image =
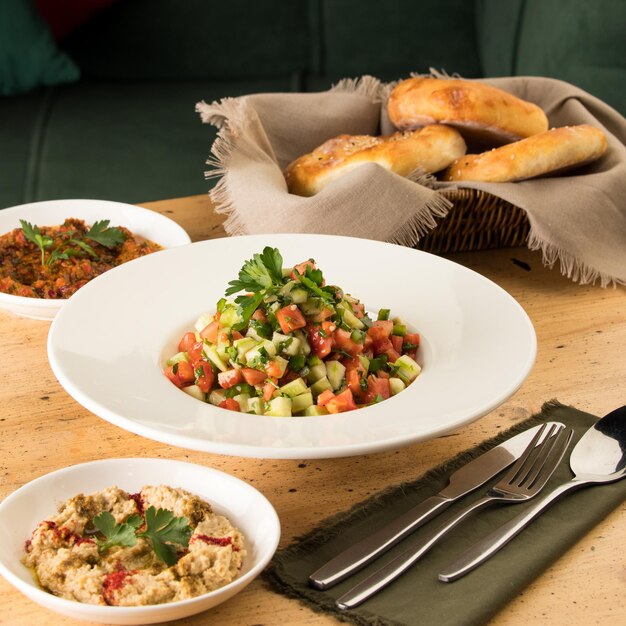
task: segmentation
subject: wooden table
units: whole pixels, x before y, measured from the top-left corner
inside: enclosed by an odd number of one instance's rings
[[[323,504],[328,514],[342,510],[389,485],[414,478],[435,465],[537,412],[544,401],[554,398],[600,416],[626,402],[626,290],[575,285],[558,272],[543,267],[540,254],[517,248],[448,255],[454,260],[489,277],[515,297],[531,317],[538,336],[537,363],[522,388],[497,410],[452,435],[399,450],[360,457],[322,460],[265,460],[225,457],[171,447],[136,436],[99,419],[74,401],[58,384],[46,359],[46,340],[49,324],[0,312],[0,360],[3,370],[0,388],[1,470],[0,499],[35,477],[68,465],[102,458],[140,456],[179,459],[214,467],[239,477],[262,491],[274,503],[282,523],[282,547],[317,524]],[[528,624],[568,625],[623,624],[626,614],[626,502],[608,517],[503,610],[491,623],[501,626]],[[333,618],[318,614],[274,592],[259,578],[234,599],[205,614],[179,622],[191,626],[206,624],[338,624]],[[195,241],[223,236],[222,219],[214,214],[207,196],[145,204],[179,222]],[[52,626],[80,623],[39,608],[0,578],[0,624]]]

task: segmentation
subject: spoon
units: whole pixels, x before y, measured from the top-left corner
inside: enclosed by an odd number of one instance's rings
[[[438,576],[440,581],[449,582],[457,580],[489,558],[512,539],[536,517],[555,501],[567,493],[586,486],[610,483],[626,477],[626,405],[613,411],[595,423],[583,436],[576,445],[570,456],[570,467],[574,474],[573,479],[557,487],[550,493],[532,505],[527,510],[499,528],[470,548],[457,560]]]

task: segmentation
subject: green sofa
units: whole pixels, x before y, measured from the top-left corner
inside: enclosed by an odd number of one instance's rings
[[[31,201],[69,197],[86,197],[138,202],[204,193],[211,187],[202,174],[216,130],[201,123],[194,109],[196,103],[257,92],[323,90],[341,78],[370,74],[389,81],[434,68],[466,77],[513,75],[542,75],[565,79],[596,95],[626,115],[626,3],[621,0],[391,0],[236,0],[224,3],[208,0],[115,0],[67,37],[55,42],[29,0],[2,0],[0,7],[0,94],[0,174],[0,208]],[[39,47],[27,41],[32,32],[21,23],[21,30],[11,25],[25,19],[24,10],[45,42]],[[10,49],[14,45],[30,51],[25,55]],[[38,49],[45,58],[33,59]]]

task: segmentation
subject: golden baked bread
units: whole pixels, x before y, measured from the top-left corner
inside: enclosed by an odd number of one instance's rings
[[[603,131],[585,124],[551,129],[543,133],[476,155],[467,155],[456,160],[443,174],[443,180],[453,181],[513,182],[548,174],[556,174],[598,159],[607,149],[607,139]]]
[[[432,173],[442,170],[466,152],[466,145],[461,135],[452,128],[440,125],[430,125],[415,131],[399,132],[386,136],[353,135],[343,134],[329,140],[311,152],[298,158],[287,167],[284,173],[289,192],[300,196],[312,196],[328,184],[349,171],[365,163],[373,162],[402,176],[407,176],[418,169],[426,173]]]
[[[543,110],[535,105],[494,87],[476,82],[457,79],[441,79],[426,77],[405,79],[392,90],[388,102],[388,114],[395,127],[401,130],[411,130],[427,124],[440,123],[454,126],[469,140],[484,144],[498,145],[517,140],[548,130],[548,120]]]

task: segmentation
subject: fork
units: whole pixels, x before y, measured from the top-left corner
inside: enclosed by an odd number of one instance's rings
[[[562,459],[573,434],[572,429],[559,424],[553,424],[549,429],[545,423],[539,430],[522,455],[498,483],[489,489],[484,496],[474,503],[468,505],[432,533],[392,560],[337,599],[336,604],[339,609],[347,609],[355,607],[385,587],[408,569],[436,544],[442,537],[475,512],[493,503],[517,503],[525,501],[536,495],[544,486]]]

